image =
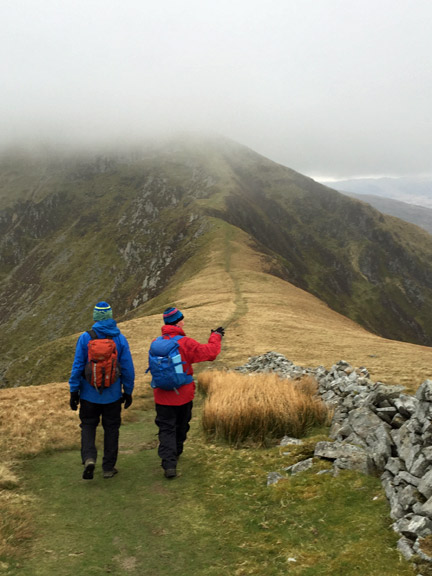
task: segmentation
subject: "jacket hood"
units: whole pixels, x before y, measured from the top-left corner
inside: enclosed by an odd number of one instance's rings
[[[105,336],[110,337],[118,336],[121,333],[114,319],[106,319],[97,322],[93,324],[92,329],[96,331],[98,335],[101,334]]]
[[[180,335],[185,336],[185,334],[182,328],[178,326],[174,325],[164,325],[161,330],[163,336],[166,335],[173,336]]]

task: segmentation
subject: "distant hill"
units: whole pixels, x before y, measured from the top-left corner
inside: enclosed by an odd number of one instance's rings
[[[99,298],[109,300],[120,320],[147,313],[145,305],[151,301],[162,310],[167,304],[167,291],[159,302],[156,298],[169,287],[173,303],[176,299],[176,286],[198,273],[212,256],[216,229],[222,225],[245,231],[250,245],[259,254],[266,271],[316,296],[329,306],[378,335],[415,343],[432,345],[432,236],[414,226],[384,215],[367,205],[337,192],[227,139],[189,139],[147,145],[138,149],[99,153],[26,155],[11,153],[0,158],[0,338],[3,385],[13,385],[6,375],[11,365],[19,369],[21,361],[49,342],[58,341],[62,351],[67,348],[67,336],[88,328],[92,307]],[[208,299],[213,290],[208,285]]]
[[[342,192],[383,197],[411,204],[432,208],[432,177],[405,177],[401,178],[363,178],[339,181],[328,183],[332,188]]]
[[[432,234],[432,209],[422,206],[418,206],[383,197],[364,194],[347,193],[348,195],[361,201],[366,202],[384,214],[394,216],[411,223],[416,224],[431,234]]]

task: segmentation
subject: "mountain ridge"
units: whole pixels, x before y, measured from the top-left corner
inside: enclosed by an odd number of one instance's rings
[[[351,197],[369,204],[382,213],[396,217],[421,227],[432,235],[432,209],[423,206],[404,202],[385,197],[366,194],[350,193],[345,193]]]
[[[392,178],[388,177],[374,178],[360,178],[334,181],[326,184],[341,192],[360,194],[365,194],[387,198],[411,204],[432,208],[432,176],[424,176],[422,177],[406,177]]]
[[[146,313],[161,294],[160,308],[174,300],[179,286],[171,284],[176,277],[181,282],[199,272],[209,257],[214,230],[225,223],[242,230],[271,273],[322,299],[334,309],[382,336],[426,344],[432,340],[432,322],[427,311],[432,303],[432,240],[415,227],[401,223],[233,142],[224,139],[203,142],[197,139],[110,156],[49,158],[57,170],[47,186],[47,168],[15,159],[14,178],[10,159],[0,164],[1,199],[0,234],[2,347],[10,353],[3,360],[3,374],[41,346],[76,333],[88,324],[88,311],[98,299],[109,299],[120,320]]]

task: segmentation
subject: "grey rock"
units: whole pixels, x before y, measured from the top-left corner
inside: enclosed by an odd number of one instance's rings
[[[415,397],[404,394],[400,394],[398,397],[393,400],[394,405],[400,414],[408,418],[414,414],[417,408],[419,400]]]
[[[333,438],[339,441],[341,441],[348,437],[352,432],[352,429],[348,423],[342,424],[335,422],[332,426],[329,434],[330,438]]]
[[[334,460],[341,457],[345,457],[350,455],[354,453],[364,453],[364,450],[356,446],[338,441],[332,442],[325,441],[321,441],[316,444],[314,452],[314,456],[315,456],[331,460]]]
[[[353,453],[348,456],[342,456],[338,458],[334,461],[334,466],[336,469],[347,470],[354,470],[362,473],[367,475],[372,473],[373,467],[369,458],[366,452],[360,453]]]
[[[399,495],[398,491],[394,485],[392,479],[392,475],[388,472],[384,472],[381,477],[381,481],[385,491],[388,500],[390,505],[390,515],[392,519],[396,520],[400,519],[404,516],[405,512],[399,500]]]
[[[389,416],[393,416],[397,411],[395,407],[393,406],[387,406],[383,408],[377,408],[376,410],[376,414],[388,414]]]
[[[374,412],[367,407],[362,407],[350,413],[348,417],[348,423],[356,435],[363,439],[364,439],[382,425],[382,422]]]
[[[390,457],[387,461],[385,468],[385,470],[388,470],[394,476],[396,476],[400,471],[405,470],[405,467],[403,462],[400,458],[396,457]]]
[[[289,474],[294,475],[305,471],[313,467],[313,458],[309,458],[299,462],[293,465],[286,468],[285,467],[285,471],[291,473]]]
[[[283,447],[283,446],[294,445],[302,445],[303,443],[303,441],[299,439],[287,436],[284,436],[281,440],[279,445]]]
[[[397,478],[408,484],[410,484],[413,486],[418,487],[418,486],[420,482],[420,478],[418,478],[406,471],[402,471],[396,476],[395,481],[397,484],[396,480]]]
[[[369,449],[368,451],[375,466],[376,472],[381,473],[384,469],[388,459],[390,458],[392,451],[392,441],[388,431],[388,426],[384,423],[381,422],[377,428],[365,438],[366,444]]]
[[[421,443],[421,435],[423,431],[424,421],[421,420],[415,415],[408,419],[406,423],[406,427],[409,432],[413,434],[413,442]]]
[[[426,473],[430,467],[430,462],[425,456],[424,452],[419,452],[416,456],[411,465],[409,469],[410,473],[419,478],[422,478]]]
[[[369,474],[371,470],[371,462],[365,450],[358,446],[341,442],[327,442],[324,441],[316,443],[314,455],[325,459],[334,460],[335,467],[339,469],[345,469],[356,470],[366,474]]]
[[[423,503],[419,503],[413,510],[415,513],[420,515],[427,516],[428,518],[432,519],[432,497],[427,500],[427,501]]]
[[[429,421],[432,416],[432,407],[431,403],[423,401],[418,401],[417,407],[414,415],[420,424],[422,426]]]
[[[403,386],[386,386],[385,384],[376,382],[377,386],[369,395],[367,400],[368,404],[372,404],[376,406],[380,406],[382,402],[386,400],[392,402],[392,400],[398,397],[405,389]]]
[[[432,446],[427,446],[423,448],[422,452],[427,461],[430,461],[428,462],[432,463]]]
[[[397,449],[398,454],[405,462],[407,470],[411,467],[421,449],[417,435],[410,430],[410,421],[408,420],[400,429],[391,431],[391,437]]]
[[[269,486],[278,483],[280,480],[285,479],[286,479],[286,476],[279,474],[281,473],[275,472],[269,472],[267,476],[267,486]]]
[[[338,397],[333,390],[328,390],[321,394],[321,396],[322,400],[327,404],[337,404],[338,402]]]
[[[375,412],[382,420],[388,424],[391,424],[393,418],[397,412],[396,408],[391,406],[390,407],[378,408],[377,408]]]
[[[318,442],[315,448],[315,456],[331,460],[334,460],[334,464],[337,469],[345,469],[356,470],[369,475],[371,468],[371,462],[365,450],[361,447],[350,444],[339,442],[324,442]]]
[[[421,401],[428,402],[432,402],[432,380],[427,379],[421,384],[416,393],[416,398]]]
[[[432,495],[432,470],[429,470],[423,477],[420,481],[418,488],[419,492],[425,496],[428,500]]]
[[[398,500],[400,505],[405,512],[411,512],[414,506],[419,503],[419,495],[417,489],[412,485],[408,485],[398,493]]]
[[[392,524],[394,530],[402,534],[411,540],[416,540],[417,536],[424,537],[432,533],[432,520],[423,516],[413,514],[409,514]]]
[[[402,555],[407,561],[411,560],[415,553],[413,549],[413,542],[404,536],[403,536],[398,540],[397,547],[397,548]]]

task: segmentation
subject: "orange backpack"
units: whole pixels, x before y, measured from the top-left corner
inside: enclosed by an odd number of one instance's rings
[[[88,362],[85,367],[85,378],[100,394],[104,389],[109,387],[117,380],[120,375],[120,371],[118,363],[118,354],[116,345],[112,338],[99,338],[94,330],[87,331],[90,335],[91,339],[88,343]]]

